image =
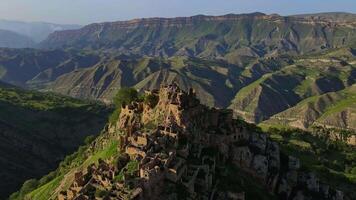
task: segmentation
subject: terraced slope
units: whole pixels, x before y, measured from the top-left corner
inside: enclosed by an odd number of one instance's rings
[[[63,158],[77,149],[79,145],[83,144],[84,140],[87,136],[98,134],[106,122],[108,110],[103,106],[53,94],[47,94],[31,91],[26,91],[0,82],[0,163],[1,167],[0,176],[2,180],[0,184],[0,199],[3,199],[13,192],[17,190],[25,180],[32,178],[38,178],[54,169]]]

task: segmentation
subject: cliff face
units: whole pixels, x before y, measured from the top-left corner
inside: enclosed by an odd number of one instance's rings
[[[278,144],[269,139],[267,135],[251,128],[243,122],[233,119],[231,110],[212,109],[200,104],[192,89],[186,94],[174,84],[148,94],[158,97],[158,103],[151,105],[141,102],[135,102],[123,106],[118,122],[110,127],[107,134],[119,142],[118,148],[119,156],[113,160],[100,160],[98,165],[92,164],[82,173],[76,173],[69,187],[62,188],[58,196],[59,200],[80,199],[90,199],[99,194],[89,191],[101,191],[101,198],[114,199],[199,199],[203,198],[224,199],[248,199],[252,197],[248,191],[226,186],[231,175],[230,166],[240,170],[252,180],[256,181],[255,187],[263,186],[266,191],[263,198],[267,198],[269,193],[277,196],[281,199],[305,198],[312,199],[343,199],[343,192],[330,188],[327,184],[321,183],[314,173],[301,171],[299,160],[291,156],[282,154]],[[98,145],[98,141],[93,144]]]
[[[112,22],[92,24],[77,30],[62,31],[51,34],[41,45],[45,48],[62,48],[71,47],[91,49],[113,49],[122,53],[136,54],[154,56],[175,56],[180,55],[210,58],[222,58],[242,54],[251,55],[256,54],[260,56],[269,55],[274,55],[278,53],[289,53],[300,54],[320,51],[326,49],[344,46],[354,41],[355,24],[350,22],[342,22],[330,19],[322,20],[316,20],[312,18],[283,17],[276,15],[267,15],[258,13],[241,15],[209,16],[200,16],[176,18],[159,18],[137,19],[129,21]]]

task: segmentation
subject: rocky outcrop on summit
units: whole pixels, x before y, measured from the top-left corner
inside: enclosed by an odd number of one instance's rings
[[[159,99],[157,105],[148,105],[143,102],[134,102],[128,105],[123,105],[119,120],[108,129],[108,134],[115,135],[120,142],[118,148],[121,153],[117,161],[99,161],[99,166],[89,166],[84,174],[77,173],[75,180],[70,187],[59,194],[59,200],[84,199],[92,199],[96,197],[92,191],[104,191],[101,198],[108,199],[246,199],[244,191],[227,190],[219,187],[221,182],[228,176],[226,169],[227,165],[232,165],[240,169],[255,179],[271,193],[282,199],[343,199],[343,193],[330,187],[322,182],[311,172],[301,171],[299,160],[293,157],[282,154],[277,143],[270,140],[267,135],[249,128],[243,122],[233,119],[232,110],[212,109],[200,104],[192,89],[186,94],[174,84],[163,87],[158,91],[149,92],[148,95],[153,95]],[[109,163],[118,163],[113,166]]]

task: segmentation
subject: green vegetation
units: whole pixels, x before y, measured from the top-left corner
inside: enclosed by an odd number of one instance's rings
[[[98,190],[98,188],[95,192],[95,197],[103,198],[109,194],[109,192],[105,190]]]
[[[284,129],[270,128],[267,132],[269,133],[271,138],[279,143],[284,154],[294,156],[300,159],[303,170],[315,171],[322,181],[328,182],[332,186],[346,191],[348,195],[352,194],[353,190],[356,186],[355,165],[356,167],[356,148],[353,146],[349,146],[340,141],[331,141],[327,135],[327,134],[322,135],[311,132],[307,132],[297,129]]]
[[[356,85],[353,85],[342,90],[335,92],[331,92],[320,95],[313,96],[305,99],[300,102],[293,107],[286,110],[273,116],[268,120],[263,122],[261,125],[264,126],[274,126],[272,127],[281,126],[292,126],[297,124],[302,128],[310,128],[321,124],[326,125],[331,127],[348,129],[352,130],[356,130],[356,124],[352,122],[355,120],[352,116],[356,111]]]
[[[244,192],[245,192],[246,198],[247,199],[258,199],[265,200],[278,199],[272,195],[268,194],[270,193],[263,187],[259,185],[257,181],[252,178],[244,172],[233,165],[228,165],[225,169],[224,173],[219,176],[223,177],[220,180],[222,181],[218,184],[218,188],[223,191]]]
[[[154,108],[157,104],[159,100],[158,96],[151,94],[146,95],[144,96],[144,100],[145,104],[149,105],[151,108]]]
[[[89,147],[94,143],[100,142],[108,139],[104,139],[103,136],[99,137],[93,142],[80,147],[78,151],[73,154],[66,157],[60,164],[56,171],[52,172],[46,176],[37,181],[32,179],[26,182],[19,191],[11,195],[10,200],[21,200],[28,197],[31,199],[42,200],[47,200],[50,196],[56,195],[54,189],[59,187],[59,186],[64,180],[65,176],[69,176],[77,171],[83,170],[91,164],[96,163],[101,159],[104,160],[117,157],[118,153],[117,146],[118,148],[119,141],[110,139],[106,142],[104,142],[108,144],[100,148],[100,146],[92,152]],[[133,165],[129,168],[132,169]],[[69,183],[64,183],[65,185]]]
[[[122,105],[126,105],[138,99],[138,93],[136,89],[132,88],[121,88],[117,93],[114,98],[114,100],[113,100],[116,107],[121,107]]]
[[[135,175],[133,174],[138,170],[139,164],[139,162],[134,160],[132,161],[131,161],[127,164],[126,168],[127,170],[127,174],[131,175]]]
[[[133,88],[121,88],[116,94],[113,101],[115,106],[115,110],[114,111],[110,117],[109,120],[110,123],[113,123],[117,121],[119,117],[121,110],[122,105],[126,105],[132,102],[133,101],[138,100],[139,96],[137,90]]]
[[[63,178],[63,176],[58,176],[60,177],[57,177],[46,184],[37,189],[33,191],[28,195],[30,199],[43,200],[47,200],[49,199],[47,198],[52,196],[52,192],[58,187],[60,183]]]
[[[77,108],[92,105],[89,103],[81,100],[63,96],[55,94],[49,93],[41,93],[34,91],[28,91],[17,88],[0,88],[0,102],[7,102],[12,104],[16,106],[20,106],[34,110],[48,110],[68,107],[73,108]]]
[[[347,146],[340,141],[334,142],[329,140],[329,134],[314,136],[299,130],[287,130],[289,126],[308,128],[318,125],[355,130],[356,96],[356,68],[355,49],[344,46],[356,43],[356,39],[353,27],[341,25],[325,28],[324,24],[312,23],[301,23],[291,17],[286,20],[267,20],[259,14],[251,14],[243,17],[233,16],[234,20],[204,20],[202,16],[189,18],[190,22],[181,24],[179,19],[172,25],[162,26],[159,32],[155,26],[135,26],[131,29],[120,31],[121,27],[108,28],[102,31],[102,37],[93,40],[91,32],[82,32],[80,40],[68,38],[64,35],[53,43],[48,39],[42,44],[51,46],[71,44],[72,49],[62,50],[4,49],[0,50],[0,78],[17,85],[47,91],[51,91],[82,98],[103,100],[107,103],[113,101],[115,109],[109,119],[110,123],[115,123],[119,118],[121,106],[136,100],[143,101],[152,107],[156,106],[158,99],[155,95],[140,96],[138,91],[157,88],[162,84],[168,84],[175,81],[185,90],[193,88],[203,103],[211,106],[230,107],[242,118],[258,123],[263,121],[262,127],[266,129],[271,126],[277,127],[284,130],[270,129],[272,139],[280,143],[283,152],[300,157],[304,169],[317,171],[324,179],[331,178],[335,186],[348,188],[355,183],[356,172],[354,148]],[[3,182],[14,181],[14,187],[30,177],[41,177],[44,172],[39,173],[36,169],[47,169],[46,173],[52,170],[58,160],[64,158],[58,169],[39,180],[32,179],[24,183],[20,191],[12,195],[11,199],[24,199],[25,196],[37,199],[45,199],[52,195],[54,188],[65,187],[65,175],[70,175],[101,159],[105,159],[117,156],[118,140],[112,139],[103,143],[104,137],[86,136],[97,134],[106,122],[107,112],[106,107],[95,102],[89,102],[53,94],[21,90],[17,88],[3,87],[0,91],[0,128],[4,128],[10,139],[3,142],[8,161],[0,163],[4,168],[0,174],[6,178]],[[230,174],[221,186],[227,189],[235,183],[241,190],[246,190],[248,198],[268,199],[261,188],[251,189],[255,185],[237,171],[229,166],[226,173]],[[125,173],[132,174],[137,168],[137,163],[131,162],[125,164]],[[132,54],[142,55],[142,58],[123,56],[121,49],[131,49]],[[22,165],[27,171],[16,174],[8,174]],[[147,123],[144,128],[149,130],[157,126],[153,123]],[[46,161],[37,161],[43,156],[37,152],[46,152]],[[105,197],[105,191],[97,190],[97,197]],[[346,131],[341,134],[343,141],[351,134]],[[119,181],[124,179],[123,171],[115,179]],[[21,162],[25,159],[36,161],[34,164]],[[75,47],[89,47],[84,50],[75,50]],[[322,41],[316,33],[324,33]],[[34,152],[27,152],[32,147],[36,147]],[[289,41],[294,45],[286,44],[280,41]],[[101,51],[106,48],[115,49],[111,51]],[[17,155],[17,151],[22,151],[24,155]],[[327,49],[336,46],[342,47],[335,49]],[[84,146],[77,148],[84,140]],[[270,42],[262,44],[267,38]],[[235,176],[239,176],[234,180],[229,180]],[[246,124],[251,129],[257,128]],[[117,87],[121,87],[115,95]],[[95,144],[100,146],[88,147]],[[149,57],[158,55],[162,57]]]
[[[9,135],[0,142],[3,154],[1,161],[2,169],[0,173],[4,180],[0,186],[0,199],[6,198],[13,192],[19,189],[24,182],[31,178],[39,178],[52,171],[60,163],[59,158],[63,158],[67,155],[71,154],[77,150],[79,146],[83,144],[84,139],[89,136],[86,142],[88,143],[95,138],[107,121],[108,114],[108,110],[104,105],[99,103],[80,100],[51,93],[44,93],[33,91],[29,91],[14,87],[10,85],[0,84],[0,128]],[[17,195],[22,196],[30,190],[27,188],[37,187],[43,185],[56,176],[56,172],[53,172],[34,184],[34,180],[26,183],[21,191]],[[68,157],[63,163],[70,162],[71,157]],[[13,169],[18,169],[15,173]]]
[[[325,51],[331,47],[339,46],[343,47],[355,41],[354,30],[351,26],[343,25],[333,27],[326,29],[325,25],[317,23],[305,23],[296,18],[290,17],[286,20],[280,16],[277,21],[260,18],[264,14],[256,13],[252,13],[241,16],[237,15],[222,16],[225,18],[233,18],[224,20],[207,18],[200,16],[178,20],[160,19],[169,25],[163,27],[153,26],[148,26],[159,22],[148,19],[136,23],[142,23],[146,26],[134,26],[130,21],[123,27],[117,26],[111,23],[102,33],[102,37],[93,39],[92,35],[101,29],[93,25],[89,27],[91,31],[79,30],[81,37],[70,37],[71,32],[60,33],[62,37],[50,37],[41,44],[46,48],[54,48],[67,47],[93,49],[114,49],[120,53],[124,53],[129,48],[132,53],[140,55],[153,55],[172,56],[181,55],[201,57],[216,57],[220,58],[225,56],[234,57],[251,57],[257,54],[273,54],[274,52],[293,53],[309,53]],[[281,41],[292,40],[289,38],[291,33],[299,39],[290,41],[293,45],[281,43]],[[321,42],[318,35],[312,34],[316,32],[323,32],[325,41]],[[261,42],[268,39],[268,45]],[[127,26],[132,27],[129,29],[123,28]]]
[[[119,173],[114,179],[115,181],[120,182],[124,181],[125,174],[129,176],[134,176],[137,171],[138,171],[139,167],[139,162],[135,160],[131,160],[123,167]]]

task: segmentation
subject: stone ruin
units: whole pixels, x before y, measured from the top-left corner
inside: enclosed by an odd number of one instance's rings
[[[69,200],[102,199],[91,194],[98,188],[107,192],[104,199],[178,199],[179,192],[168,188],[182,186],[187,199],[222,199],[245,200],[245,191],[220,191],[217,187],[220,177],[216,174],[224,172],[225,166],[229,163],[239,168],[263,185],[272,194],[281,199],[296,199],[313,198],[310,194],[315,194],[323,199],[343,200],[343,193],[320,182],[313,173],[300,171],[299,159],[282,155],[278,144],[269,139],[266,134],[253,131],[234,118],[231,110],[210,108],[201,104],[192,89],[187,93],[179,89],[176,84],[161,87],[159,91],[150,93],[159,97],[158,103],[153,109],[142,102],[134,102],[121,108],[119,121],[109,129],[113,133],[124,131],[125,134],[119,134],[120,145],[118,149],[125,158],[123,163],[134,161],[138,162],[138,166],[133,175],[124,175],[124,179],[116,182],[115,178],[123,169],[123,164],[116,166],[100,160],[98,166],[94,165],[89,166],[86,173],[79,172],[75,175],[75,179],[69,189],[59,194],[59,200]]]

